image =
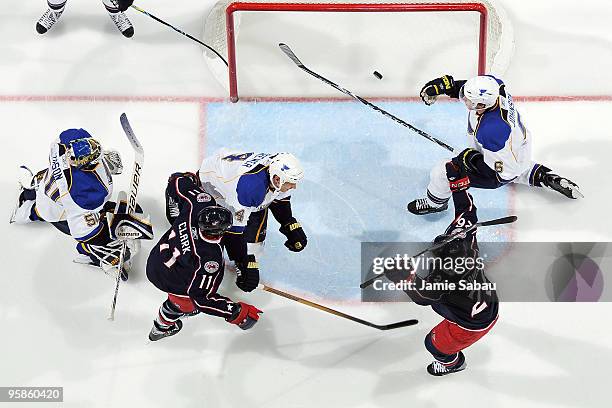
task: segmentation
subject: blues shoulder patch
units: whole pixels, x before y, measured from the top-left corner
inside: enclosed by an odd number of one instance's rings
[[[73,201],[81,208],[89,210],[93,210],[102,206],[105,202],[108,191],[102,182],[101,182],[93,171],[84,171],[72,167],[70,189],[70,195]]]
[[[268,173],[262,170],[261,172],[244,174],[239,178],[236,189],[238,201],[240,204],[246,207],[257,207],[262,204],[268,191]]]
[[[496,152],[504,148],[505,145],[510,136],[512,130],[509,124],[505,121],[503,119],[499,108],[492,111],[486,112],[480,119],[476,132],[476,138],[481,145],[487,150],[494,152]]]

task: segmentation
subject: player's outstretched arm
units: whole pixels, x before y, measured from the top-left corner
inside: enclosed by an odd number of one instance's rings
[[[228,323],[236,325],[244,330],[250,329],[256,324],[262,311],[252,305],[242,302],[234,302],[230,299],[217,293],[220,284],[224,273],[219,269],[223,267],[221,251],[214,256],[207,256],[203,254],[203,259],[208,259],[202,268],[197,271],[188,290],[188,294],[200,312],[210,315],[224,318]]]
[[[436,78],[426,83],[422,88],[420,92],[421,99],[427,106],[434,104],[440,95],[445,95],[457,99],[459,96],[459,91],[466,81],[464,80],[455,81],[451,75],[443,75],[442,77]]]

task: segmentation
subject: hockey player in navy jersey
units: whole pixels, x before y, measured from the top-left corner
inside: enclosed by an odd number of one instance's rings
[[[134,33],[133,27],[130,21],[127,17],[124,12],[133,4],[133,0],[101,0],[104,6],[108,12],[111,19],[119,31],[126,37],[132,37]],[[66,6],[67,0],[47,0],[48,8],[46,12],[41,16],[36,25],[36,29],[39,34],[45,34],[57,23],[64,11]]]
[[[175,173],[169,179],[166,191],[166,200],[174,202],[172,206],[168,205],[166,216],[172,225],[152,249],[147,262],[147,277],[157,288],[167,293],[167,298],[160,307],[148,337],[152,342],[178,333],[182,327],[181,317],[202,313],[223,318],[228,322],[246,330],[256,324],[262,311],[247,303],[234,301],[217,293],[223,279],[225,266],[221,242],[223,235],[232,227],[232,213],[227,209],[218,205],[212,197],[202,189],[197,175],[190,173]],[[242,279],[238,276],[237,283]]]
[[[441,242],[451,235],[459,234],[459,236],[442,247],[433,251],[433,262],[424,262],[428,270],[407,273],[406,269],[387,271],[385,276],[397,283],[407,281],[413,283],[405,291],[416,304],[430,307],[445,319],[432,329],[425,339],[425,346],[435,359],[427,368],[428,373],[435,376],[442,376],[466,369],[466,359],[462,351],[476,342],[491,330],[498,318],[498,300],[495,287],[485,275],[483,258],[479,257],[479,251],[475,229],[464,234],[460,233],[477,222],[477,210],[471,195],[467,191],[471,182],[461,167],[452,162],[446,162],[445,167],[455,209],[455,218],[443,235],[437,236],[433,243]],[[444,284],[455,284],[454,288]]]
[[[532,138],[514,104],[512,97],[508,92],[503,81],[490,75],[474,77],[468,80],[454,80],[452,76],[446,75],[427,83],[421,90],[421,97],[426,105],[432,105],[440,95],[446,95],[452,98],[459,98],[468,109],[468,135],[470,146],[453,159],[467,174],[474,188],[494,189],[509,183],[516,183],[539,187],[547,187],[572,199],[583,197],[577,185],[571,181],[552,172],[550,168],[531,160]],[[441,162],[432,169],[426,197],[417,199],[408,204],[408,211],[418,215],[432,213],[446,210],[451,193],[446,180],[445,162]]]
[[[225,235],[223,242],[229,257],[243,274],[239,284],[240,288],[247,291],[253,290],[259,282],[259,272],[257,258],[261,253],[267,227],[268,209],[280,225],[279,231],[287,238],[284,244],[291,252],[301,252],[307,246],[307,237],[301,225],[293,215],[290,200],[292,191],[302,179],[304,174],[303,168],[295,156],[289,153],[277,153],[273,154],[235,151],[221,149],[203,161],[199,173],[203,189],[217,200],[219,204],[231,210],[234,218],[234,225]]]
[[[106,269],[117,266],[120,257],[121,241],[117,239],[116,228],[120,223],[127,223],[132,228],[138,230],[142,239],[152,239],[152,227],[146,218],[132,214],[118,214],[124,212],[110,200],[113,192],[113,176],[121,174],[123,167],[119,153],[114,150],[103,150],[99,142],[83,129],[69,129],[62,132],[51,145],[48,168],[40,171],[34,175],[26,166],[20,166],[25,175],[20,182],[20,192],[18,204],[10,219],[11,223],[24,224],[35,222],[48,222],[64,233],[71,236],[78,242],[76,247],[78,254],[74,262],[98,266]],[[127,280],[130,264],[129,260],[140,246],[131,239],[128,243],[129,249],[121,274],[123,280]],[[116,213],[109,224],[106,216],[107,212]]]

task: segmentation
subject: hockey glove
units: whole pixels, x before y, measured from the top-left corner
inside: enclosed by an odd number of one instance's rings
[[[102,155],[102,160],[106,165],[112,175],[120,175],[123,171],[123,166],[121,156],[117,150],[109,149],[111,150],[103,150]]]
[[[399,283],[403,281],[409,281],[413,280],[414,276],[414,268],[411,262],[406,269],[402,268],[396,268],[385,270],[384,275],[391,281],[395,283]]]
[[[449,183],[450,190],[454,193],[466,190],[470,187],[470,180],[465,170],[451,161],[446,163],[446,172]]]
[[[457,156],[452,159],[452,163],[459,167],[463,172],[470,173],[468,172],[478,173],[478,169],[475,163],[476,159],[482,156],[482,153],[472,148],[466,148]]]
[[[226,319],[230,324],[235,324],[243,330],[247,330],[254,326],[257,322],[259,318],[259,314],[264,312],[253,306],[243,302],[239,302],[235,303],[233,312],[231,317]]]
[[[236,262],[236,271],[237,275],[236,284],[239,288],[245,292],[251,292],[258,286],[259,282],[259,266],[256,260],[254,255],[248,254],[246,262]]]
[[[284,244],[288,249],[294,252],[299,252],[304,249],[307,244],[307,238],[300,224],[296,219],[292,217],[287,224],[284,225],[279,229],[282,234],[286,236],[287,240]]]
[[[145,217],[142,217],[135,214],[129,214],[121,213],[115,214],[107,212],[106,214],[109,231],[111,239],[116,240],[127,240],[144,239],[148,240],[153,239],[153,228],[149,216]]]
[[[436,102],[438,96],[444,94],[448,95],[453,92],[455,85],[454,78],[450,75],[445,75],[430,81],[424,85],[420,92],[421,98],[425,104],[429,106]]]

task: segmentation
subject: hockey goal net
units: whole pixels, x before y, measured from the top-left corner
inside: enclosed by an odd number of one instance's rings
[[[213,6],[205,21],[203,40],[227,59],[228,67],[213,53],[205,51],[206,61],[218,81],[229,90],[232,102],[238,101],[238,80],[241,80],[241,95],[257,96],[266,93],[272,85],[270,77],[274,78],[276,96],[307,96],[318,95],[324,91],[288,86],[288,80],[274,68],[282,65],[277,43],[285,42],[292,46],[300,56],[307,55],[305,63],[333,71],[334,64],[341,66],[345,74],[352,69],[364,71],[381,65],[384,72],[393,72],[397,82],[386,84],[404,94],[412,93],[416,83],[437,74],[462,72],[465,76],[487,73],[502,75],[509,65],[514,45],[512,26],[503,9],[495,0],[465,0],[443,1],[437,0],[377,3],[372,0],[354,0],[350,2],[334,0],[303,1],[275,0],[249,0],[243,1],[221,0]],[[399,71],[402,65],[414,67],[414,71],[406,74],[411,79],[403,78]],[[393,96],[393,92],[378,83],[376,93]],[[404,89],[398,84],[408,84],[413,78],[415,83]],[[347,68],[349,59],[354,62]],[[399,66],[397,74],[392,70]]]

